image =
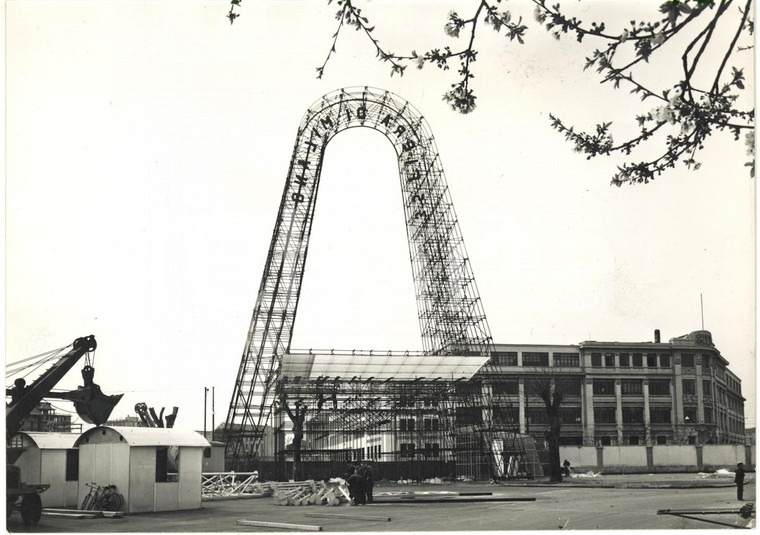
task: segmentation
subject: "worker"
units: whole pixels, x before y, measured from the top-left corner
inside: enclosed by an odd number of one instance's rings
[[[355,472],[347,478],[347,482],[351,504],[353,506],[360,505],[364,505],[366,502],[365,479],[362,475]]]
[[[367,462],[363,462],[357,470],[357,473],[364,478],[364,489],[365,499],[366,503],[373,503],[373,496],[374,476],[373,471],[371,467]]]
[[[566,458],[563,463],[563,468],[564,476],[566,477],[570,477],[570,468],[571,464]]]
[[[737,465],[734,482],[736,483],[737,487],[737,501],[743,501],[743,488],[745,476],[745,472],[743,467],[743,463],[739,462]]]
[[[347,465],[347,469],[343,477],[343,479],[348,480],[349,477],[356,472],[356,466],[349,462]]]

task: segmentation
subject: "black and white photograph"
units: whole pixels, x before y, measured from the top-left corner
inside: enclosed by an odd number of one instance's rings
[[[6,488],[6,532],[429,532],[755,528],[756,467],[756,235],[754,2],[748,0],[9,0],[4,3]]]

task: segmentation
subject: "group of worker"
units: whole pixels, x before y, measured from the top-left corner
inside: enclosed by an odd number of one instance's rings
[[[347,483],[352,506],[363,505],[374,502],[373,501],[374,474],[370,465],[364,462],[358,465],[349,463],[347,472],[345,476]]]

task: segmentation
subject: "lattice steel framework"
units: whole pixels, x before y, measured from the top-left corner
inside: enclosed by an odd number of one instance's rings
[[[283,355],[289,350],[307,254],[325,147],[332,137],[347,128],[368,127],[377,130],[389,139],[397,153],[407,232],[424,352],[433,355],[462,354],[465,350],[479,355],[488,354],[493,344],[433,137],[425,120],[409,103],[389,92],[364,87],[342,89],[325,95],[307,111],[300,125],[272,238],[226,420],[227,455],[236,469],[245,469],[252,464],[273,411],[274,393]],[[490,426],[486,423],[484,432],[489,433]],[[492,437],[483,437],[489,445]]]

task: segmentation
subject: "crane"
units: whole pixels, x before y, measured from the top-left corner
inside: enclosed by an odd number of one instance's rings
[[[50,391],[83,356],[96,350],[97,343],[93,335],[75,339],[69,351],[57,358],[54,364],[28,386],[23,378],[16,379],[14,386],[6,389],[6,396],[10,396],[11,400],[6,406],[6,461],[7,517],[16,507],[16,503],[19,499],[22,518],[25,524],[35,524],[39,521],[41,513],[41,501],[39,494],[50,487],[46,484],[31,485],[20,481],[20,469],[13,464],[25,449],[10,447],[10,439],[21,430],[24,421],[43,398],[65,399],[73,402],[77,412],[84,421],[96,425],[104,424],[123,395],[105,395],[98,385],[93,382],[95,368],[88,364],[82,370],[84,385],[73,391],[56,393]]]

